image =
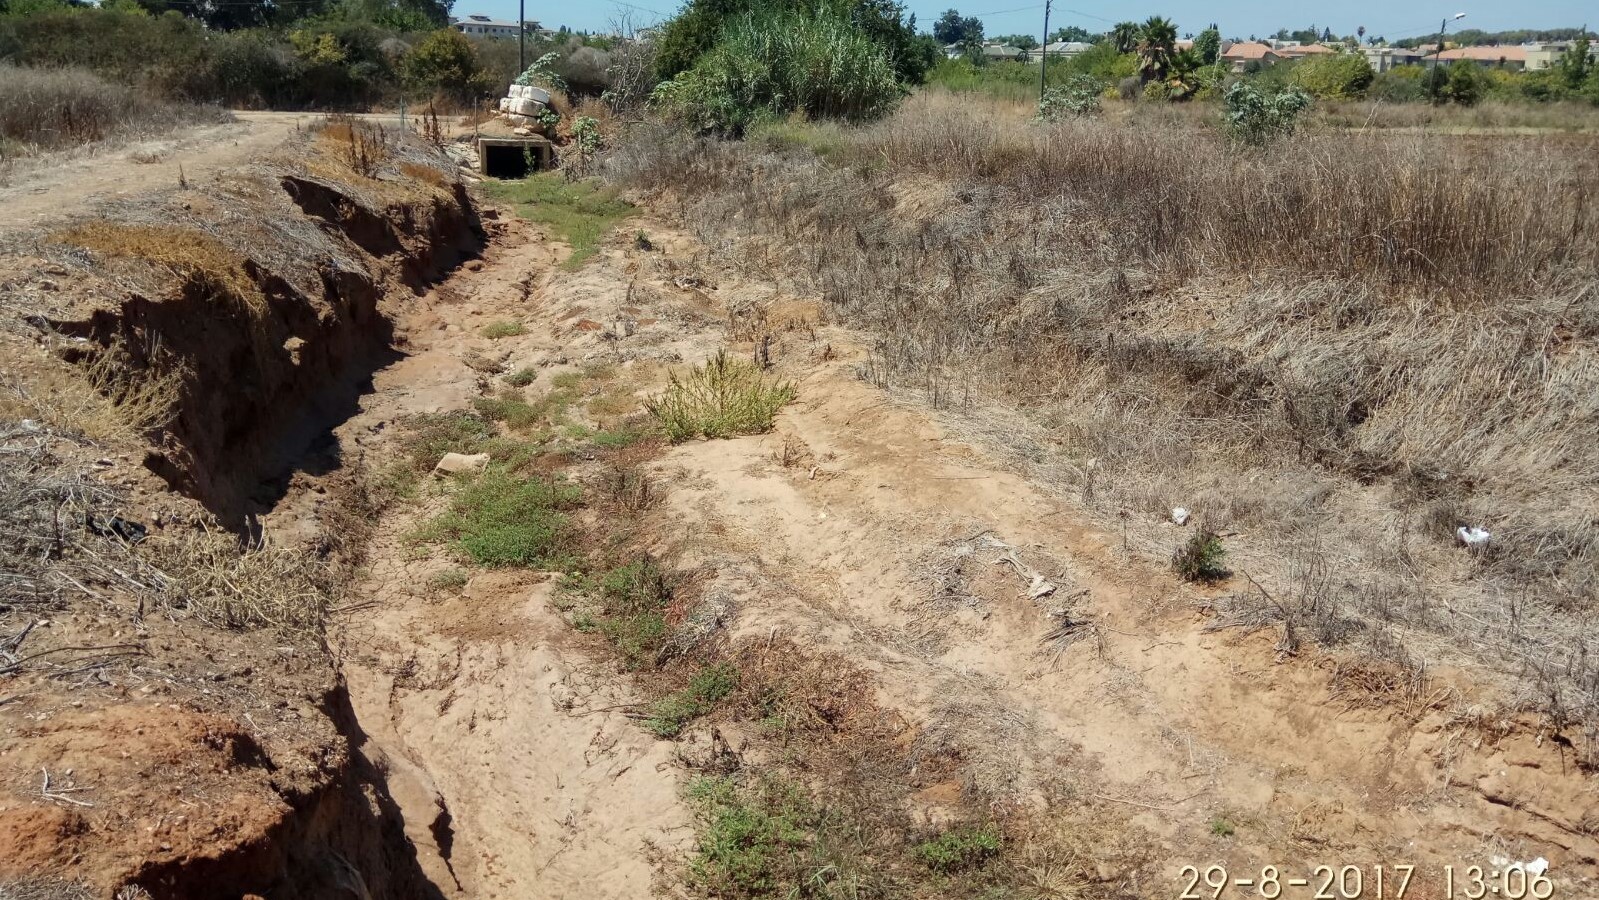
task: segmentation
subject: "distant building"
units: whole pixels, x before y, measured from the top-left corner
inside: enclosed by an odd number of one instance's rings
[[[1446,64],[1462,60],[1473,62],[1485,68],[1502,68],[1516,70],[1525,68],[1528,57],[1527,47],[1520,45],[1512,46],[1479,46],[1454,48],[1426,57],[1428,64],[1440,62]]]
[[[1278,52],[1268,45],[1260,42],[1247,41],[1234,44],[1221,54],[1221,59],[1228,64],[1233,72],[1244,72],[1249,65],[1266,66],[1272,65],[1282,59]]]
[[[1286,59],[1300,59],[1314,56],[1336,54],[1337,50],[1318,43],[1311,44],[1295,44],[1278,48],[1275,52],[1280,56]]]
[[[484,15],[473,14],[463,18],[455,18],[451,20],[451,26],[464,34],[476,36],[503,37],[516,37],[525,31],[529,35],[548,35],[554,33],[540,27],[539,22],[530,20],[519,23],[515,21],[496,20]]]
[[[1366,47],[1361,52],[1375,73],[1382,73],[1403,65],[1417,65],[1424,55],[1417,51],[1396,47]]]
[[[1571,48],[1573,42],[1563,41],[1531,43],[1523,45],[1526,53],[1525,66],[1526,71],[1539,71],[1559,65],[1566,52]],[[1589,47],[1590,60],[1595,59],[1599,54],[1599,43],[1591,43]]]
[[[1052,60],[1069,60],[1093,48],[1094,44],[1085,42],[1055,42],[1046,45],[1042,48],[1036,48],[1027,52],[1029,61],[1038,62],[1046,56]]]

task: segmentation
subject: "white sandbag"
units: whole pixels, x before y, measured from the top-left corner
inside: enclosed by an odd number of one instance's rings
[[[513,100],[510,106],[510,112],[520,115],[527,116],[537,116],[544,111],[544,104],[534,100],[524,98]]]
[[[515,126],[524,126],[531,125],[535,120],[526,116],[515,114],[510,114],[504,117],[509,123]]]
[[[510,98],[500,98],[498,104],[498,111],[503,113],[509,111]]]
[[[544,105],[548,105],[550,101],[550,96],[549,92],[541,88],[529,85],[523,87],[523,98],[532,100]]]
[[[513,100],[522,98],[523,86],[514,84],[509,87],[508,97]]]

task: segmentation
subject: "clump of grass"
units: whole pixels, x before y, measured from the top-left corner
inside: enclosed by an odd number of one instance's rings
[[[594,610],[585,609],[574,615],[574,625],[579,615],[587,616],[597,630],[606,636],[618,650],[628,668],[636,670],[654,665],[667,632],[665,612],[673,597],[673,584],[666,572],[650,557],[646,556],[637,561],[612,568],[600,575],[579,578],[571,583],[567,592],[592,599],[599,607]]]
[[[28,68],[0,62],[0,83],[7,88],[0,92],[0,144],[23,149],[69,147],[120,137],[158,134],[189,123],[230,121],[231,116],[219,109],[164,102],[153,93],[126,83],[110,81],[86,70],[70,68]]]
[[[494,397],[478,398],[473,401],[474,409],[482,416],[492,421],[504,422],[508,427],[518,431],[525,430],[543,421],[543,410],[539,407],[529,403],[515,389],[508,389]]]
[[[1226,577],[1229,573],[1224,565],[1225,550],[1219,537],[1215,532],[1207,528],[1200,528],[1173,554],[1172,567],[1186,581],[1209,581]]]
[[[576,506],[581,498],[581,489],[558,478],[520,478],[494,466],[456,495],[449,510],[431,523],[418,537],[429,541],[450,540],[476,564],[491,567],[518,566],[544,568],[565,568],[572,563],[572,530],[566,511]]]
[[[444,590],[458,590],[464,587],[469,581],[469,575],[465,570],[452,567],[436,574],[429,579],[429,585],[435,589]]]
[[[694,675],[688,686],[657,701],[651,707],[649,716],[644,722],[644,727],[658,736],[666,738],[676,737],[691,720],[711,712],[716,703],[732,692],[738,686],[739,674],[737,668],[729,663],[720,663],[703,669]]]
[[[685,378],[672,373],[666,391],[646,402],[646,408],[660,423],[668,439],[675,443],[698,437],[720,438],[771,431],[777,411],[796,397],[792,383],[771,381],[752,363],[730,357],[724,351],[720,351],[703,366],[692,368]]]
[[[227,533],[191,532],[169,540],[147,542],[146,557],[167,576],[168,583],[164,603],[206,622],[226,628],[276,628],[288,631],[319,631],[337,582],[332,572],[320,559],[290,547],[241,548],[237,538]]]
[[[526,328],[522,322],[514,320],[501,320],[489,324],[480,331],[483,337],[495,340],[525,334]]]
[[[400,444],[404,458],[413,472],[424,473],[431,470],[443,455],[450,452],[471,453],[479,452],[482,445],[493,436],[494,430],[489,420],[471,413],[453,412],[449,413],[426,413],[409,417],[402,422],[407,431]]]
[[[802,882],[819,812],[798,787],[775,779],[764,779],[748,786],[730,777],[705,777],[692,782],[687,793],[702,820],[698,845],[690,864],[690,878],[712,896],[731,898],[794,896]]]
[[[267,301],[256,281],[247,271],[244,256],[203,231],[183,226],[126,224],[103,221],[95,221],[53,233],[49,239],[53,243],[74,245],[109,256],[141,259],[197,281],[204,287],[236,303],[251,316],[265,316]]]
[[[1220,837],[1232,837],[1236,832],[1236,826],[1229,820],[1224,817],[1217,816],[1210,824],[1210,831],[1212,835]]]
[[[649,438],[649,433],[643,429],[629,428],[613,429],[594,432],[590,439],[594,445],[601,448],[613,450],[622,449],[633,446]]]
[[[1003,838],[996,825],[987,824],[980,827],[969,825],[957,826],[933,838],[917,844],[914,850],[915,855],[933,871],[946,874],[979,867],[1000,853],[1003,846]]]
[[[503,380],[512,386],[517,387],[524,387],[533,383],[536,379],[536,369],[529,367],[522,367],[511,373],[504,376]]]
[[[571,245],[572,253],[562,265],[569,270],[575,270],[597,251],[599,243],[614,226],[634,213],[634,207],[619,199],[619,189],[603,186],[595,178],[569,182],[563,172],[538,173],[520,181],[485,183],[484,187],[496,200],[514,204],[518,213],[532,221],[548,226],[556,237]]]

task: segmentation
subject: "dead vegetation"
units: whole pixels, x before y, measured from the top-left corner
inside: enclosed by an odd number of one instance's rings
[[[184,125],[231,121],[231,117],[224,110],[168,102],[130,85],[114,83],[84,70],[20,67],[0,61],[0,81],[6,88],[0,95],[0,160],[19,154],[77,146],[110,140],[153,136]]]
[[[766,273],[782,271],[795,292],[822,296],[831,315],[874,335],[863,377],[959,412],[950,427],[996,449],[1024,472],[1132,525],[1128,542],[1159,560],[1177,548],[1156,526],[1178,504],[1196,510],[1228,538],[1228,564],[1267,586],[1306,635],[1434,660],[1469,660],[1506,687],[1503,702],[1540,708],[1562,724],[1599,721],[1599,522],[1592,517],[1599,410],[1593,336],[1599,333],[1599,211],[1582,199],[1599,185],[1589,138],[1461,139],[1422,134],[1305,134],[1269,154],[1232,153],[1210,133],[1135,123],[1078,122],[1040,128],[933,94],[869,129],[798,128],[764,145],[698,142],[660,132],[611,154],[611,176],[677,201],[706,244],[730,248],[727,260]],[[1457,530],[1468,525],[1493,533],[1486,552],[1462,548]]]

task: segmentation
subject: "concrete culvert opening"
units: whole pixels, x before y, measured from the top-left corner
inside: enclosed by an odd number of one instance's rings
[[[548,140],[541,138],[479,138],[479,151],[480,171],[484,176],[506,179],[519,179],[537,171],[548,169],[551,162],[551,146]]]

